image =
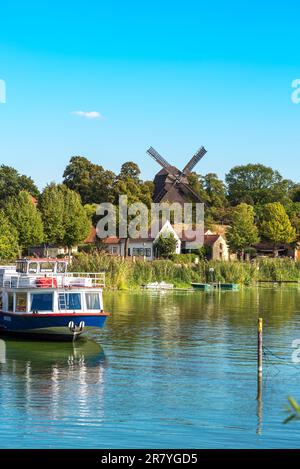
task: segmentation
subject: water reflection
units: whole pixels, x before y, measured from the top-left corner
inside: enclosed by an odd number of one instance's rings
[[[257,435],[261,435],[262,434],[263,424],[263,392],[262,373],[258,371],[257,380],[257,432],[256,430]]]
[[[283,409],[287,395],[292,395],[299,400],[300,369],[291,363],[292,341],[300,336],[300,297],[298,288],[267,288],[246,288],[238,292],[170,292],[163,294],[148,292],[105,292],[105,301],[108,309],[113,312],[101,334],[93,337],[104,343],[109,359],[109,365],[101,348],[93,342],[69,344],[61,344],[0,341],[0,447],[56,448],[93,448],[122,447],[177,448],[182,446],[192,448],[259,448],[300,447],[300,433],[298,425],[281,426],[285,415]],[[264,363],[263,379],[257,380],[257,314],[264,319],[264,345],[268,355]]]
[[[107,362],[103,349],[95,342],[90,340],[72,343],[30,342],[0,339],[0,375],[10,376],[14,383],[14,392],[6,395],[4,390],[0,391],[0,397],[2,402],[6,401],[20,409],[25,409],[27,414],[38,412],[49,419],[54,420],[76,412],[77,418],[93,416],[93,406],[97,405],[98,417],[102,415],[101,409],[104,391],[104,381]],[[95,404],[95,389],[97,402]]]

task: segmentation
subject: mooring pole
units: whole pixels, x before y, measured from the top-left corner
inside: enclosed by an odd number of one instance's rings
[[[258,321],[258,373],[262,373],[263,369],[263,322],[262,318],[259,318]]]

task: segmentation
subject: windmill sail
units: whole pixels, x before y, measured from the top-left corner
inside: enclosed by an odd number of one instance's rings
[[[206,149],[202,146],[195,154],[187,164],[182,171],[182,173],[186,175],[190,173],[198,163],[205,155],[207,153]]]
[[[169,172],[172,173],[173,169],[171,165],[152,147],[150,147],[147,151],[148,154],[158,163]]]

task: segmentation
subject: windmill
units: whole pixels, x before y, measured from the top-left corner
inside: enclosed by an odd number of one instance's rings
[[[183,203],[188,201],[197,202],[201,202],[199,196],[190,186],[188,182],[188,176],[201,159],[203,158],[206,153],[206,149],[202,146],[193,156],[181,171],[177,168],[169,164],[154,148],[150,147],[147,152],[162,168],[156,175],[154,181],[155,188],[154,189],[153,202],[157,203],[167,201],[171,203],[176,202]]]

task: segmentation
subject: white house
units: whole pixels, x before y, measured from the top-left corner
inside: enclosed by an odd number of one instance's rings
[[[153,260],[155,257],[155,243],[158,239],[161,234],[168,234],[172,233],[177,241],[176,248],[176,252],[178,255],[181,251],[181,241],[177,234],[168,220],[161,229],[154,239],[151,235],[147,238],[138,238],[134,239],[130,238],[128,244],[128,248],[127,257],[142,257],[146,260]],[[120,256],[125,256],[125,250],[126,240],[125,238],[111,237],[106,238],[101,241],[109,254]]]
[[[127,246],[127,256],[144,258],[146,260],[152,260],[156,257],[155,248],[155,242],[162,233],[172,233],[177,241],[176,250],[176,255],[186,251],[186,240],[184,235],[180,238],[169,221],[167,220],[155,238],[150,236],[146,238],[129,239]],[[230,254],[228,245],[225,236],[222,235],[213,231],[207,230],[204,235],[204,246],[206,247],[207,255],[209,259],[226,261],[230,261]],[[101,241],[103,246],[110,255],[120,256],[124,257],[125,253],[126,239],[110,236]],[[96,231],[94,228],[94,242],[96,237]],[[92,242],[91,238],[88,242]]]

